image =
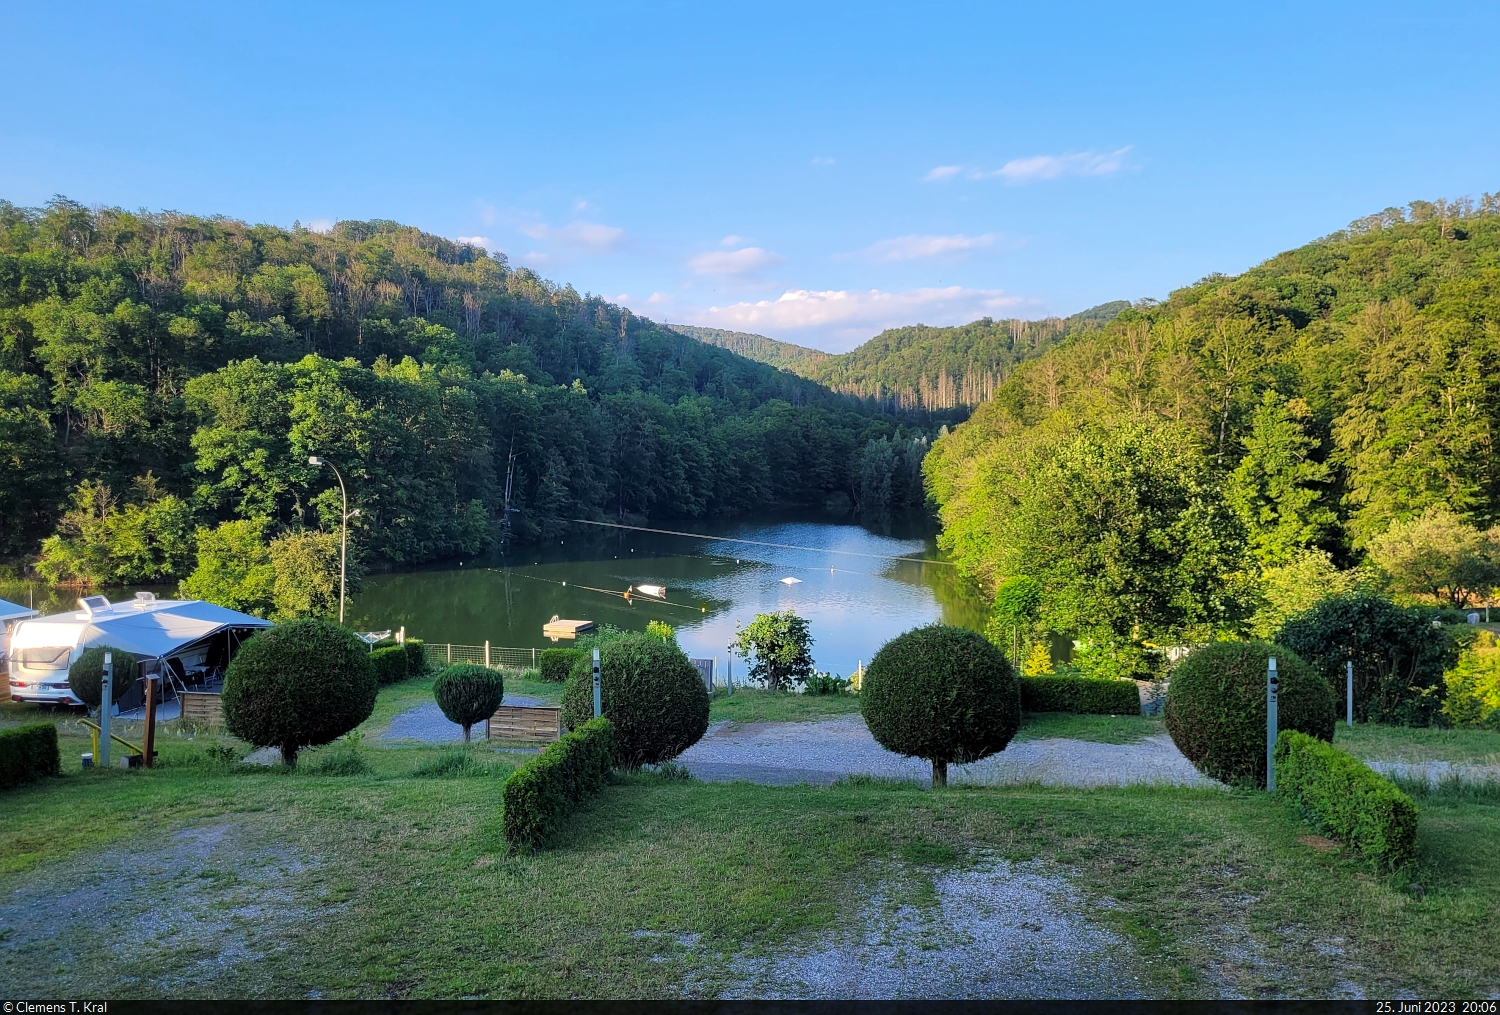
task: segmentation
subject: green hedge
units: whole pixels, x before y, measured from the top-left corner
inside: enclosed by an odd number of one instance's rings
[[[39,723],[0,732],[0,791],[46,777],[60,774],[60,755],[56,727],[50,723]]]
[[[602,788],[610,770],[614,749],[614,729],[608,718],[600,717],[588,721],[545,748],[540,756],[515,771],[505,784],[503,792],[504,806],[503,828],[506,839],[514,847],[538,848],[562,824],[570,808]]]
[[[1127,680],[1086,678],[1061,675],[1023,677],[1020,681],[1022,710],[1030,712],[1066,712],[1084,714],[1135,715],[1141,712],[1139,693],[1136,683]]]
[[[1353,846],[1380,868],[1393,870],[1413,858],[1419,814],[1413,801],[1393,784],[1350,755],[1319,739],[1289,729],[1280,732],[1275,749],[1277,792],[1298,806],[1315,824],[1330,835]]]
[[[383,686],[403,681],[410,675],[407,652],[401,645],[392,645],[374,649],[370,654],[370,660],[379,685]]]
[[[576,662],[588,655],[584,650],[565,648],[550,648],[542,651],[538,658],[539,669],[543,680],[561,683],[565,681]]]
[[[404,648],[407,654],[408,666],[408,672],[410,676],[422,676],[429,672],[430,666],[426,653],[425,642],[421,640],[408,638],[404,643]]]

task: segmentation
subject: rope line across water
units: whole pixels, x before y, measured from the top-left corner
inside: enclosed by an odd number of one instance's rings
[[[924,564],[937,564],[947,566],[955,566],[953,562],[902,555],[887,555],[835,549],[803,546],[745,539],[733,537],[707,535],[703,534],[577,519],[570,519],[575,523],[609,528],[671,535],[713,541],[726,541],[779,548],[850,555],[870,558],[903,561]]]

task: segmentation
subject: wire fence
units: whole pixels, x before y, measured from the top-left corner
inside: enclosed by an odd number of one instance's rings
[[[429,663],[436,665],[449,665],[455,663],[470,663],[501,670],[520,671],[537,668],[539,649],[493,646],[487,643],[480,645],[466,645],[426,642],[425,649]]]

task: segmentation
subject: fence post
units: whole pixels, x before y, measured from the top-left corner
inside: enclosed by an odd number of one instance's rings
[[[1279,681],[1275,656],[1268,659],[1267,690],[1267,774],[1266,787],[1268,792],[1274,793],[1276,791],[1274,753],[1277,737],[1277,721]]]
[[[447,661],[451,666],[452,660],[452,643],[447,643],[446,647],[447,655]]]
[[[487,639],[484,643],[484,664],[485,668],[490,668],[491,661],[490,654],[490,643]]]
[[[531,648],[532,660],[532,669],[536,669],[537,665],[537,659],[535,646]]]

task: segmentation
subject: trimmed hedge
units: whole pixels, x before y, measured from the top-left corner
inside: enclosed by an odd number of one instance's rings
[[[627,770],[671,760],[702,738],[708,727],[710,706],[708,691],[696,668],[677,646],[640,634],[630,634],[605,643],[601,648],[601,700],[603,715],[611,720],[614,729],[615,767]],[[578,729],[593,718],[592,656],[576,660],[563,694],[562,718],[567,728]]]
[[[425,642],[421,640],[408,638],[404,644],[408,662],[408,672],[410,676],[421,676],[429,672],[430,666],[425,647]]]
[[[541,755],[515,771],[503,787],[503,833],[513,848],[539,848],[563,823],[571,807],[599,791],[607,779],[615,749],[614,728],[607,717],[599,717],[588,721],[544,749]]]
[[[407,651],[400,645],[391,645],[386,647],[375,649],[368,654],[379,686],[383,686],[400,682],[410,677]]]
[[[909,631],[887,642],[874,656],[864,676],[859,694],[862,717],[875,740],[893,753],[930,760],[934,787],[947,785],[947,764],[973,762],[1005,749],[1019,728],[1020,700],[1014,668],[992,643],[975,632],[938,623]]]
[[[581,659],[589,657],[588,653],[583,650],[567,648],[550,648],[542,651],[537,658],[542,680],[561,683],[566,680],[574,665]]]
[[[8,789],[49,776],[61,774],[60,754],[56,726],[50,723],[38,723],[0,732],[0,790]]]
[[[1318,828],[1353,846],[1378,867],[1388,870],[1400,867],[1414,857],[1418,818],[1417,808],[1411,799],[1393,784],[1350,755],[1322,741],[1288,729],[1279,734],[1275,750],[1277,773],[1277,792],[1298,807]]]
[[[446,718],[462,727],[464,742],[469,742],[471,727],[490,718],[503,700],[504,688],[502,675],[497,671],[476,664],[460,663],[444,669],[435,680],[433,688],[435,699]]]
[[[355,728],[372,714],[378,690],[367,645],[350,631],[322,619],[306,618],[283,624],[255,635],[245,643],[227,667],[221,701],[227,732],[257,747],[274,746],[281,750],[285,763],[293,766],[302,747],[325,745]]]
[[[118,702],[134,685],[137,679],[137,660],[135,654],[113,646],[101,645],[86,649],[71,665],[69,671],[69,683],[72,694],[91,708],[99,707],[101,703],[103,662],[106,653],[111,653],[112,671],[112,702]]]
[[[1282,730],[1294,730],[1331,742],[1336,720],[1335,701],[1329,683],[1293,652],[1284,647],[1261,641],[1220,641],[1201,646],[1177,664],[1168,688],[1164,716],[1166,728],[1178,748],[1203,774],[1227,784],[1266,785],[1266,681],[1268,657],[1277,657],[1279,674],[1278,727]]]
[[[1076,677],[1065,675],[1045,675],[1020,678],[1021,709],[1030,712],[1065,712],[1082,714],[1137,715],[1141,710],[1138,687],[1133,681]]]

